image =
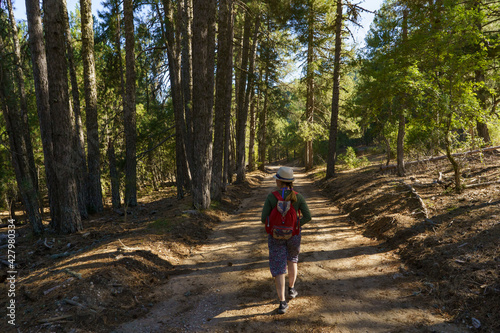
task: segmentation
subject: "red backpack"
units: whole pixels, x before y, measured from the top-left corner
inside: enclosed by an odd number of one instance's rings
[[[267,222],[265,226],[266,232],[271,235],[276,239],[282,239],[289,240],[292,236],[300,234],[300,224],[298,221],[297,212],[293,206],[291,201],[285,201],[279,191],[274,191],[273,194],[278,200],[276,207],[273,208],[267,219]]]

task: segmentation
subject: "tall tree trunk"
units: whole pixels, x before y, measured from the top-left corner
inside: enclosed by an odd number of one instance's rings
[[[191,188],[191,179],[194,153],[193,142],[193,121],[192,108],[193,82],[192,63],[193,59],[192,46],[192,33],[193,11],[193,0],[183,0],[184,6],[182,13],[182,58],[182,87],[184,103],[184,111],[185,123],[183,131],[184,131],[184,142],[189,168],[185,170],[185,188]]]
[[[66,46],[71,86],[72,100],[73,101],[72,108],[76,121],[76,133],[74,145],[75,145],[75,164],[78,168],[76,175],[78,191],[78,200],[80,213],[83,219],[88,218],[88,209],[87,172],[87,163],[85,157],[85,142],[81,118],[81,112],[79,96],[79,91],[74,60],[74,56],[68,13],[64,10],[64,21],[66,41]],[[66,1],[64,0],[64,6],[66,9]]]
[[[478,84],[479,88],[477,92],[477,95],[481,108],[486,111],[486,104],[488,96],[488,92],[486,88],[481,85],[485,83],[485,69],[481,69],[476,71],[475,80]],[[478,119],[476,123],[476,127],[478,136],[483,139],[484,144],[487,146],[492,143],[487,124],[483,121]],[[471,3],[472,8],[478,13],[477,17],[480,17],[482,1],[480,0],[472,0]],[[477,19],[476,26],[479,32],[483,34],[483,27],[480,19]],[[478,44],[475,49],[479,50],[480,46]]]
[[[125,186],[125,204],[128,206],[137,206],[137,176],[136,143],[137,139],[136,124],[136,110],[135,99],[136,87],[135,82],[136,78],[135,63],[135,47],[134,24],[133,0],[124,0],[124,16],[125,38],[126,68],[126,91],[124,105],[124,124],[126,147],[126,163]]]
[[[112,207],[115,209],[120,208],[121,204],[120,191],[120,180],[118,171],[116,165],[116,161],[114,145],[113,139],[109,138],[108,141],[108,151],[107,149],[108,154],[109,168],[111,184]]]
[[[400,111],[398,127],[397,144],[397,172],[400,177],[404,176],[406,174],[404,162],[404,138],[406,133],[406,129],[405,127],[406,121],[404,113],[406,108],[406,95],[405,97],[405,101],[403,106]],[[402,35],[403,43],[406,43],[408,35],[407,24],[408,11],[404,9],[403,14],[403,28]]]
[[[28,27],[29,43],[32,62],[37,109],[40,128],[44,159],[46,182],[48,190],[48,196],[51,218],[54,221],[54,215],[56,210],[55,206],[57,202],[57,194],[55,182],[55,173],[53,153],[52,133],[49,97],[48,74],[42,22],[41,15],[40,5],[38,0],[25,0]]]
[[[75,176],[76,170],[74,154],[75,130],[75,118],[69,106],[67,67],[65,55],[64,16],[65,7],[62,0],[44,0],[44,9],[45,35],[47,57],[51,60],[47,64],[49,84],[50,110],[52,122],[52,132],[53,154],[55,165],[55,183],[56,187],[51,190],[57,191],[57,201],[55,205],[56,210],[54,218],[51,222],[52,227],[59,233],[71,233],[82,230],[81,218],[78,209],[77,186]]]
[[[342,9],[343,5],[342,0],[337,0],[335,28],[335,41],[334,64],[333,81],[332,104],[332,109],[329,138],[329,146],[327,162],[326,179],[332,178],[335,174],[335,166],[337,154],[338,117],[339,115],[340,85],[340,67],[341,59],[342,37],[342,32],[343,18]]]
[[[234,119],[237,118],[238,110],[238,104],[240,88],[240,76],[242,75],[242,71],[237,68],[241,68],[242,58],[242,29],[234,29],[234,42],[233,47],[234,59],[234,63],[233,67],[235,68],[234,75],[234,103],[232,103],[231,113],[226,114],[226,121],[225,123],[227,135],[227,168],[225,165],[224,176],[227,177],[225,184],[229,183],[233,183],[233,178],[236,171],[236,167],[235,163],[236,159],[236,147],[235,140],[236,132],[234,123]]]
[[[126,96],[125,79],[125,73],[123,64],[122,53],[122,40],[121,25],[122,27],[121,20],[121,11],[119,2],[117,0],[113,2],[113,7],[112,9],[114,18],[117,20],[116,25],[116,29],[114,39],[115,50],[117,57],[120,79],[120,92],[122,99],[122,107],[124,113]]]
[[[249,55],[250,55],[250,41],[252,25],[252,15],[247,11],[245,15],[245,20],[243,36],[242,58],[239,79],[237,103],[236,142],[237,147],[236,156],[237,156],[236,163],[237,172],[236,183],[242,183],[245,179],[246,164],[245,160],[246,150],[246,132],[248,113],[248,108],[245,107],[245,95],[247,79]]]
[[[228,183],[232,182],[233,171],[231,165],[231,116],[232,106],[231,108],[232,100],[232,96],[228,99],[230,100],[228,108],[225,110],[224,119],[224,163],[223,172],[222,191],[226,191],[227,185]],[[234,23],[234,13],[233,15],[233,25]]]
[[[211,201],[210,194],[212,157],[212,121],[214,90],[214,68],[215,46],[215,30],[216,0],[193,0],[193,54],[197,54],[193,59],[193,117],[194,151],[193,198],[193,204],[196,209],[208,209]]]
[[[404,146],[405,128],[405,124],[406,120],[404,115],[402,112],[399,117],[398,129],[397,142],[397,172],[400,177],[404,176],[406,174],[404,162]]]
[[[262,109],[259,114],[259,132],[258,130],[259,144],[258,152],[259,158],[259,170],[265,171],[266,159],[266,128],[267,124],[266,123],[267,115],[269,84],[269,63],[266,63],[265,75],[264,86],[264,100]],[[269,61],[266,56],[266,61]]]
[[[388,136],[382,135],[382,138],[386,146],[386,165],[389,165],[391,158],[391,151],[390,140],[386,137]]]
[[[254,88],[256,78],[255,71],[255,65],[257,49],[257,44],[260,26],[260,15],[256,17],[255,23],[252,47],[250,53],[249,59],[248,82],[245,95],[245,107],[247,114],[250,110],[250,126],[249,149],[249,155],[248,159],[249,171],[254,171],[254,164],[255,160],[253,155],[254,151],[255,127],[255,105],[254,103],[255,87]]]
[[[456,160],[451,151],[452,141],[451,136],[452,138],[451,118],[451,114],[447,121],[447,128],[445,138],[446,150],[446,154],[448,159],[452,165],[454,171],[455,187],[455,192],[458,194],[462,192],[461,175],[461,169],[459,164]]]
[[[126,102],[125,73],[122,56],[122,47],[121,14],[120,3],[118,0],[114,0],[112,9],[114,18],[116,18],[116,29],[114,39],[115,50],[117,57],[120,79],[120,83],[121,105],[121,110],[124,116],[125,113]],[[116,182],[113,188],[113,176],[110,175],[111,179],[112,191],[119,195],[114,199],[118,201],[118,208],[121,204],[120,189],[119,185],[120,183],[120,174],[117,170],[116,175]],[[115,163],[113,163],[116,167],[115,150],[114,139],[112,143],[113,156]],[[114,122],[116,126],[113,128],[118,129],[118,121]],[[128,205],[124,197],[124,204]],[[116,115],[120,113],[117,109]],[[109,154],[107,158],[111,158]]]
[[[174,111],[176,138],[176,173],[177,195],[179,199],[184,197],[184,190],[185,184],[190,182],[189,159],[187,155],[186,142],[187,131],[186,131],[185,108],[183,93],[182,79],[181,38],[181,21],[177,20],[178,24],[174,26],[175,18],[175,11],[173,5],[170,1],[163,1],[165,13],[165,23],[166,27],[164,32],[166,39],[167,54],[171,87],[172,99]],[[182,2],[179,2],[178,15],[182,15]]]
[[[100,159],[101,161],[98,127],[97,92],[94,53],[94,43],[93,20],[90,0],[80,0],[82,33],[82,56],[84,72],[84,84],[86,112],[87,144],[88,178],[88,206],[91,213],[103,211],[103,204],[102,191],[100,177]]]
[[[118,113],[117,107],[114,104],[113,107],[106,108],[107,112],[105,114],[105,128],[107,147],[107,155],[110,175],[112,207],[114,209],[120,208],[121,206],[120,183],[120,179],[118,170],[116,164],[115,148],[114,147],[114,134],[116,127],[117,117],[113,116],[111,120],[109,120],[108,113],[109,111],[113,115]]]
[[[6,82],[10,76],[3,64],[8,63],[5,58],[5,51],[2,38],[0,35],[0,99],[2,103],[2,109],[8,135],[11,154],[12,163],[15,173],[18,187],[34,234],[39,234],[43,233],[43,226],[38,203],[38,194],[36,186],[36,178],[34,178],[34,170],[31,170],[30,158],[33,158],[33,152],[31,146],[29,133],[22,109],[20,110],[17,105],[16,95],[11,82]],[[20,68],[20,49],[14,50],[15,58],[14,56],[15,67]],[[15,26],[15,21],[10,0],[8,3],[11,21],[11,25]],[[20,99],[24,98],[21,87],[18,81],[18,86],[20,94]],[[13,43],[15,49],[19,47],[18,41]],[[23,75],[16,68],[16,76]],[[17,34],[17,29],[13,29],[13,34]]]
[[[311,8],[310,10],[308,21],[308,33],[307,58],[306,89],[306,122],[312,124],[314,120],[315,97],[314,66],[314,25],[315,21],[313,11]],[[306,170],[312,169],[313,165],[313,138],[307,138],[305,145],[305,164]]]
[[[250,112],[249,145],[248,159],[249,171],[255,171],[255,147],[256,125],[256,111],[255,113],[256,108],[257,98],[255,98],[255,92],[252,90],[250,98],[251,102],[250,103]]]
[[[476,126],[478,136],[482,138],[486,146],[491,145],[491,138],[489,132],[489,130],[487,124],[482,121],[479,121],[478,119]]]
[[[233,0],[221,0],[219,7],[219,28],[216,82],[216,94],[215,107],[214,142],[212,176],[211,192],[212,200],[220,201],[223,188],[223,165],[224,157],[225,115],[231,112],[232,87],[233,25]]]
[[[26,143],[26,148],[29,155],[27,157],[29,165],[29,172],[36,190],[38,193],[38,180],[33,153],[33,149],[30,136],[30,132],[28,118],[28,111],[24,81],[24,75],[22,67],[21,52],[18,36],[18,32],[12,5],[11,0],[7,0],[10,21],[14,47],[15,74],[20,98],[20,115],[22,118],[23,126],[23,130],[22,134]]]
[[[167,52],[172,98],[174,110],[176,145],[176,173],[177,195],[179,199],[184,197],[184,189],[190,178],[188,158],[186,151],[186,134],[187,136],[182,82],[181,55],[181,29],[183,29],[180,20],[175,20],[175,13],[174,4],[169,1],[163,1],[163,5],[165,12],[165,23],[166,27],[164,33],[166,41]],[[183,15],[183,2],[178,2],[178,6],[177,15]],[[177,25],[173,25],[177,21]]]

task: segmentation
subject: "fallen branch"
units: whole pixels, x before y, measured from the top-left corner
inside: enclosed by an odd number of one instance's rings
[[[139,248],[134,248],[126,246],[121,240],[122,239],[118,239],[121,244],[122,244],[123,248],[123,249],[128,250],[134,250],[132,251],[142,250]]]
[[[421,163],[425,163],[432,162],[440,160],[447,159],[447,155],[443,155],[441,156],[433,157],[428,159],[413,161],[407,162],[403,165],[408,166],[409,166]],[[453,156],[460,156],[469,154],[473,154],[485,152],[500,149],[500,146],[497,146],[493,147],[489,147],[482,149],[475,150],[461,153],[457,153],[451,155]],[[397,164],[392,164],[390,165],[385,165],[380,167],[380,170],[383,171],[397,168]]]
[[[53,248],[53,245],[51,245],[47,244],[47,239],[46,237],[43,244],[48,248],[51,249]]]
[[[428,218],[428,211],[426,206],[423,200],[414,187],[409,184],[408,184],[403,181],[401,181],[401,184],[408,188],[416,197],[419,202],[425,216],[425,218]]]
[[[51,323],[67,319],[73,317],[73,315],[65,315],[61,316],[51,318],[41,319],[38,321],[41,323]]]
[[[53,259],[56,259],[65,257],[73,255],[77,253],[78,252],[75,251],[71,252],[66,252],[62,253],[54,254],[50,256],[52,260]]]
[[[94,313],[97,313],[97,311],[93,309],[92,309],[85,305],[77,302],[70,299],[63,299],[63,301],[67,304],[71,305],[76,306]]]
[[[71,269],[66,268],[61,271],[65,272],[66,272],[66,273],[79,279],[82,279],[82,275],[81,274],[70,270]]]
[[[51,292],[59,288],[60,286],[61,288],[61,285],[57,285],[44,291],[43,294],[46,295]]]
[[[465,185],[465,188],[469,188],[481,186],[496,184],[500,184],[500,180],[496,180],[498,181],[491,181],[482,183],[472,184]]]

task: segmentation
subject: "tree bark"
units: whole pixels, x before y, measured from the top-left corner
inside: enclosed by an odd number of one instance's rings
[[[85,157],[85,142],[81,117],[81,110],[79,96],[79,91],[74,60],[74,55],[72,43],[71,33],[69,25],[69,18],[66,10],[64,12],[64,21],[66,41],[66,46],[69,72],[70,76],[72,99],[73,102],[72,107],[76,122],[75,149],[75,164],[78,168],[76,176],[77,181],[79,210],[82,218],[88,218],[88,209],[87,172],[87,163]],[[64,0],[64,6],[66,9],[66,1]]]
[[[307,60],[306,87],[306,119],[305,121],[311,124],[314,122],[315,94],[315,88],[313,64],[314,60],[314,25],[315,21],[313,11],[314,10],[310,9],[308,21],[308,31]],[[306,171],[313,168],[313,139],[307,139],[305,143],[305,163]],[[312,135],[309,132],[308,135]]]
[[[251,50],[249,58],[248,82],[245,95],[245,108],[250,114],[250,128],[248,160],[248,165],[249,171],[253,171],[254,169],[255,160],[253,155],[254,153],[255,127],[255,108],[254,100],[255,90],[255,79],[256,81],[255,68],[256,55],[260,25],[260,15],[255,19],[255,24]]]
[[[182,84],[184,104],[185,123],[183,131],[185,148],[188,161],[189,168],[185,170],[185,188],[191,188],[191,176],[193,172],[191,169],[193,165],[193,146],[194,142],[193,137],[193,121],[192,108],[193,82],[192,63],[193,59],[192,44],[192,33],[193,11],[193,0],[184,0],[184,6],[182,14],[182,59]]]
[[[269,65],[270,64],[266,63],[265,75],[264,86],[264,100],[262,109],[259,114],[259,129],[258,133],[259,141],[258,153],[259,157],[259,170],[265,171],[266,159],[266,127],[268,100],[268,95],[269,87],[268,89],[269,81]],[[265,60],[268,61],[268,59]]]
[[[452,142],[451,137],[451,119],[448,119],[447,125],[446,138],[445,143],[446,141],[446,155],[448,159],[452,165],[454,172],[455,188],[455,192],[458,194],[462,192],[461,173],[460,169],[461,169],[459,164],[456,160],[451,151]]]
[[[330,128],[329,146],[327,162],[326,179],[334,177],[335,173],[335,166],[337,154],[338,117],[339,115],[340,85],[340,69],[341,59],[342,37],[343,14],[342,9],[343,5],[342,0],[337,0],[335,30],[335,41],[334,64],[333,81],[332,104],[332,110]]]
[[[41,15],[40,5],[38,0],[25,0],[28,27],[29,43],[32,62],[37,109],[44,157],[44,161],[46,181],[51,218],[52,221],[56,210],[55,206],[57,202],[57,194],[55,180],[55,170],[54,166],[51,119],[49,97],[48,74],[42,22]]]
[[[406,119],[404,114],[406,107],[406,93],[405,96],[405,101],[403,105],[400,109],[398,128],[397,143],[397,174],[401,177],[405,176],[406,172],[404,162],[404,139],[406,132]],[[403,14],[403,29],[402,34],[403,43],[406,43],[408,36],[408,27],[407,25],[408,11],[404,9]]]
[[[478,134],[478,136],[482,138],[486,146],[491,145],[491,138],[489,132],[489,130],[487,124],[481,121],[477,121],[476,127]]]
[[[71,233],[82,230],[81,218],[78,209],[77,186],[75,175],[77,168],[74,163],[75,121],[74,115],[71,111],[69,104],[67,70],[67,62],[65,56],[64,15],[65,8],[62,0],[44,0],[44,9],[45,35],[47,57],[51,60],[47,64],[49,84],[50,110],[52,122],[52,137],[54,166],[56,170],[55,177],[56,188],[51,189],[57,192],[57,201],[54,206],[56,210],[51,225],[58,233]]]
[[[6,80],[13,81],[4,64],[8,63],[5,58],[5,51],[2,38],[0,35],[0,98],[2,102],[2,109],[8,135],[11,154],[11,159],[14,170],[19,191],[21,195],[26,212],[34,234],[39,234],[43,233],[43,226],[38,204],[38,194],[33,170],[31,170],[30,159],[34,157],[30,142],[26,141],[30,139],[29,133],[22,110],[18,109],[16,96],[12,84]],[[23,74],[19,72],[20,64],[20,49],[14,50],[14,59],[15,67],[18,67],[16,77]],[[15,21],[11,4],[8,0],[9,13],[10,12],[11,25],[15,25]],[[14,42],[14,49],[19,48],[19,43]],[[13,29],[13,34],[17,34],[17,29]],[[20,93],[22,90],[18,83]],[[21,94],[20,98],[26,97]]]
[[[126,68],[126,91],[124,105],[124,124],[126,147],[126,163],[125,186],[125,204],[128,206],[137,206],[137,175],[136,144],[137,140],[136,123],[136,113],[135,96],[136,91],[135,50],[134,23],[133,0],[124,0],[124,16],[125,38]]]
[[[214,136],[213,163],[212,172],[211,192],[212,200],[220,201],[224,184],[223,177],[223,168],[225,140],[225,122],[226,114],[231,113],[232,89],[232,67],[233,63],[232,59],[233,53],[233,0],[221,0],[219,7],[219,29],[217,62],[216,85]]]
[[[215,30],[216,0],[193,0],[193,55],[196,54],[193,58],[193,110],[194,156],[193,193],[193,204],[196,209],[205,209],[209,208],[211,200],[210,195],[212,156],[212,120],[214,92],[214,68],[215,46]]]
[[[112,6],[111,10],[113,16],[116,20],[115,25],[114,46],[118,64],[120,83],[120,88],[119,92],[121,96],[121,110],[117,107],[112,109],[114,114],[116,115],[120,114],[120,111],[124,112],[126,96],[125,81],[125,75],[123,66],[121,38],[122,35],[121,30],[121,17],[120,4],[116,1],[112,1]],[[120,174],[116,166],[115,147],[115,139],[109,137],[114,136],[115,131],[119,128],[119,122],[117,116],[113,116],[113,120],[111,124],[111,135],[108,131],[108,152],[107,150],[111,182],[112,204],[113,208],[117,208],[121,207],[120,182]]]
[[[97,94],[95,65],[94,54],[94,41],[93,20],[90,0],[80,0],[82,33],[82,56],[84,72],[84,84],[86,112],[87,144],[88,178],[88,206],[91,213],[103,211],[103,204],[102,191],[100,177],[100,162],[101,158],[98,125]]]
[[[406,174],[404,160],[404,146],[405,128],[405,124],[406,120],[404,114],[401,114],[399,117],[398,133],[397,138],[397,172],[398,176],[402,177]]]
[[[24,81],[24,76],[21,59],[21,50],[18,36],[18,32],[12,5],[11,0],[7,0],[10,21],[11,25],[14,49],[15,72],[20,100],[20,115],[22,118],[23,126],[23,130],[22,134],[26,143],[26,148],[29,155],[27,157],[29,165],[29,172],[36,190],[38,193],[38,180],[33,153],[33,149],[30,136],[30,131],[28,119],[28,111]]]
[[[232,177],[231,156],[231,117],[232,109],[231,105],[232,99],[231,95],[229,106],[225,111],[224,117],[224,160],[222,188],[222,191],[226,191],[227,185],[228,183],[232,182]],[[233,23],[234,25],[234,18]]]
[[[255,148],[256,126],[256,111],[255,113],[256,108],[257,98],[255,98],[255,92],[252,90],[250,98],[250,110],[249,141],[248,163],[250,172],[255,170],[255,152],[254,154]]]
[[[475,80],[478,84],[479,88],[477,92],[477,95],[481,108],[486,111],[486,104],[488,97],[488,90],[481,85],[485,83],[485,69],[481,69],[476,71]],[[481,120],[476,120],[476,128],[478,136],[483,139],[485,146],[491,145],[492,142],[487,124]],[[478,13],[476,14],[481,14],[481,0],[472,0],[471,3],[472,9]],[[480,33],[484,33],[482,24],[480,19],[476,19],[475,25]],[[480,49],[480,45],[476,45],[476,52]],[[479,17],[481,15],[476,15]]]
[[[237,172],[236,183],[240,183],[245,180],[246,166],[245,156],[246,152],[245,146],[246,140],[246,131],[248,115],[248,109],[245,104],[245,93],[247,84],[249,55],[250,55],[250,43],[252,24],[252,15],[247,11],[245,15],[245,19],[243,37],[242,58],[239,79],[237,102],[237,112],[236,135],[236,143],[237,147],[236,154],[236,164]]]
[[[115,154],[114,143],[109,137],[108,142],[108,151],[107,149],[108,154],[109,168],[111,184],[112,206],[115,209],[121,207],[120,188],[120,180],[118,171],[116,165],[116,159]]]
[[[184,189],[186,184],[190,184],[190,177],[191,179],[189,160],[186,147],[187,135],[185,113],[185,107],[183,94],[182,77],[181,29],[180,22],[174,26],[175,18],[175,11],[170,1],[163,1],[165,13],[165,31],[166,43],[172,99],[174,111],[176,144],[176,174],[177,196],[179,199],[184,197]],[[178,15],[182,15],[182,2],[179,2]]]

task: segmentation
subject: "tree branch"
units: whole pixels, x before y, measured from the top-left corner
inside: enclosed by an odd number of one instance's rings
[[[160,146],[164,143],[169,139],[174,136],[175,136],[175,133],[167,137],[152,148],[143,152],[139,154],[138,154],[136,158],[139,160],[143,158],[146,154],[152,151]]]

